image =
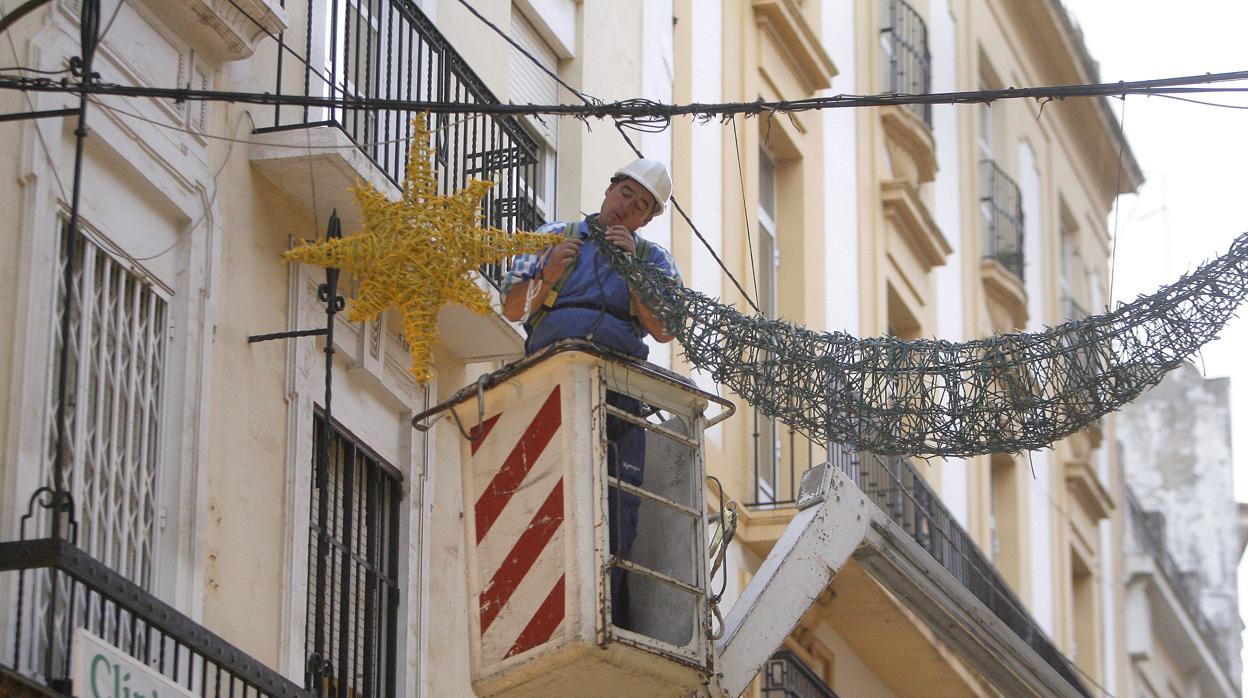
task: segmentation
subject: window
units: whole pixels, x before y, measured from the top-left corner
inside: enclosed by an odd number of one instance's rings
[[[983,257],[997,260],[1007,271],[1012,272],[1021,282],[1024,277],[1024,264],[1023,217],[1021,191],[1016,183],[991,158],[980,161],[980,204],[983,239]]]
[[[1004,578],[1014,589],[1018,589],[1021,582],[1023,545],[1020,527],[1021,523],[1020,499],[1018,491],[1017,465],[1013,456],[1009,454],[991,454],[990,459],[990,502],[989,523],[992,561]]]
[[[925,22],[915,9],[902,0],[884,0],[881,36],[885,90],[890,93],[907,94],[928,94],[931,88],[931,59]],[[905,107],[930,127],[932,122],[932,108],[930,104],[916,104]]]
[[[343,29],[338,48],[342,55],[339,83],[347,95],[369,98],[381,97],[379,86],[384,78],[380,73],[384,64],[381,59],[380,30],[378,11],[383,0],[346,0],[342,6],[343,18]],[[374,110],[348,110],[343,113],[343,129],[372,156],[376,158],[378,135],[378,112]]]
[[[1072,651],[1068,653],[1082,672],[1091,677],[1099,677],[1098,642],[1099,632],[1096,576],[1092,572],[1090,564],[1080,555],[1072,550],[1071,557],[1072,565],[1071,590]]]
[[[1059,291],[1063,305],[1062,311],[1064,320],[1079,320],[1087,317],[1088,313],[1080,301],[1080,297],[1077,291],[1078,282],[1077,275],[1079,256],[1077,241],[1078,230],[1066,206],[1062,203],[1060,213],[1059,250]]]
[[[158,486],[162,396],[166,354],[168,299],[165,291],[154,286],[147,275],[120,262],[85,234],[79,236],[74,251],[75,267],[69,341],[67,399],[68,485],[77,505],[78,546],[146,590],[152,590],[154,562],[159,522]],[[66,301],[61,293],[54,322],[56,341],[50,357],[54,367],[62,347],[60,329]],[[55,420],[50,420],[46,483],[52,481],[51,471],[57,439]],[[67,244],[61,243],[58,279],[67,263]],[[59,385],[53,385],[49,395],[53,406]]]
[[[517,43],[528,52],[527,56],[512,46],[510,50],[509,71],[510,102],[517,104],[556,104],[560,102],[558,84],[546,71],[559,75],[559,56],[518,8],[512,5],[512,34]],[[555,155],[558,145],[558,119],[551,116],[524,116],[519,120],[525,129],[537,142],[540,151],[533,172],[524,171],[524,187],[537,209],[533,229],[553,216],[555,208]]]
[[[759,149],[759,190],[757,272],[757,303],[764,316],[773,319],[777,316],[778,297],[779,256],[776,228],[776,170],[774,162],[766,151]],[[778,421],[755,410],[754,431],[753,435],[756,467],[756,496],[759,502],[775,501],[777,493],[780,455],[779,426]]]
[[[337,425],[328,425],[319,413],[314,417],[314,474],[323,448],[327,447],[327,471],[324,483],[314,480],[310,508],[308,590],[306,640],[310,686],[319,683],[328,696],[394,695],[396,688],[399,591],[397,575],[401,478],[394,470]]]
[[[978,105],[978,142],[981,159],[992,159],[996,144],[996,139],[999,135],[997,122],[998,114],[991,103],[985,102]],[[1001,84],[995,72],[985,57],[981,56],[979,88],[981,91],[999,89]]]

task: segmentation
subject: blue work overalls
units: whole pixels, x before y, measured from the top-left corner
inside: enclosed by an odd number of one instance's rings
[[[526,353],[534,353],[561,339],[581,338],[641,360],[647,358],[649,349],[643,340],[644,332],[630,314],[630,295],[627,283],[599,252],[597,244],[587,239],[588,229],[586,221],[581,221],[578,230],[584,243],[553,307],[531,332],[526,347]],[[645,452],[645,429],[608,414],[606,422],[608,472],[629,484],[641,486],[644,476]],[[640,500],[638,496],[613,487],[608,490],[610,553],[626,559],[636,538]],[[626,580],[622,568],[613,567],[611,580],[613,624],[628,627]],[[640,415],[640,400],[609,390],[606,403],[628,413]],[[646,248],[652,262],[661,263],[661,254],[651,244]]]

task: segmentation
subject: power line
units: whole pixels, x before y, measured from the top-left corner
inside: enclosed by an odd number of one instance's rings
[[[531,52],[526,49],[484,16],[465,0],[458,0],[466,9],[495,33],[507,42],[540,70],[577,97],[586,105],[602,104],[601,100],[581,92],[563,80],[546,66]],[[738,290],[749,305],[756,311],[762,313],[758,306],[725,264],[716,251],[694,223],[674,194],[669,197],[672,206],[685,222],[691,231],[702,244],[725,275]],[[616,119],[616,128],[621,137],[639,159],[645,155],[622,128],[630,127],[640,130],[661,130],[666,127],[666,122],[661,123],[657,129],[648,129],[634,121],[625,119]]]
[[[1215,83],[1248,80],[1248,71],[1230,72],[1126,82],[1048,86],[918,94],[839,95],[804,99],[743,102],[667,104],[641,98],[599,103],[533,105],[426,100],[408,100],[352,96],[336,97],[125,85],[93,81],[89,84],[9,75],[0,76],[0,89],[71,94],[110,95],[191,101],[219,101],[268,105],[432,113],[437,114],[533,115],[571,116],[582,119],[620,119],[641,124],[664,123],[674,116],[688,116],[701,119],[726,118],[738,114],[749,116],[774,113],[790,113],[828,109],[921,104],[980,104],[1013,99],[1062,100],[1073,97],[1091,97],[1232,92],[1243,92],[1248,88],[1191,86]]]

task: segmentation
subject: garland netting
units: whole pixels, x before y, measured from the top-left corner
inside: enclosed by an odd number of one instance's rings
[[[1010,333],[959,343],[937,340],[905,341],[891,337],[860,339],[841,332],[820,332],[742,312],[679,284],[648,264],[611,245],[597,232],[599,248],[682,345],[686,359],[768,416],[777,418],[812,439],[890,455],[950,457],[1041,449],[1092,424],[1102,416],[1129,403],[1216,336],[1248,293],[1248,232],[1235,240],[1227,254],[1204,264],[1172,284],[1104,314],[1070,322],[1035,333]]]

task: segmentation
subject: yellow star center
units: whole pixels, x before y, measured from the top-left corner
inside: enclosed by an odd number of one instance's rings
[[[449,196],[438,195],[431,135],[423,116],[413,120],[414,133],[401,199],[393,202],[367,182],[358,183],[353,191],[362,209],[363,231],[345,238],[303,244],[283,254],[287,260],[354,272],[360,279],[359,293],[347,309],[348,320],[369,321],[392,305],[398,308],[403,320],[404,335],[410,347],[412,359],[411,373],[420,382],[429,381],[437,313],[444,304],[459,303],[482,315],[493,312],[489,296],[473,281],[483,264],[500,262],[515,254],[537,252],[557,242],[559,236],[526,232],[508,233],[497,228],[481,226],[482,200],[492,183],[473,179],[467,187]]]

